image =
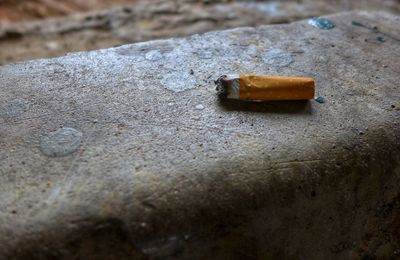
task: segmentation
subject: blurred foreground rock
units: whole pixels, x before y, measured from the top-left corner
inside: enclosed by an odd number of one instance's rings
[[[190,35],[220,29],[233,28],[241,26],[256,26],[268,24],[286,23],[315,16],[352,10],[380,10],[400,15],[400,6],[397,0],[316,0],[257,1],[221,1],[179,0],[134,0],[132,4],[107,10],[75,15],[62,18],[50,19],[34,22],[7,24],[0,25],[0,64],[10,63],[18,61],[39,58],[52,57],[64,55],[68,52],[92,50],[141,41]],[[34,6],[42,4],[45,9],[59,8],[67,13],[71,13],[75,10],[87,10],[88,6],[110,6],[110,0],[104,1],[93,0],[84,2],[73,0],[69,0],[62,4],[47,4],[55,0],[46,0],[47,5],[42,0],[30,1],[20,2],[22,7],[29,4]],[[10,11],[6,8],[6,13],[20,12],[21,8],[13,1],[7,0]],[[128,2],[128,0],[119,0],[112,3],[115,5]]]
[[[78,53],[55,59],[38,60],[0,67],[0,255],[2,259],[368,259],[400,257],[400,148],[399,57],[400,21],[397,16],[381,13],[352,12],[327,17],[336,24],[332,30],[321,30],[304,21],[291,24],[235,29],[176,39],[154,41],[90,52]],[[246,72],[276,75],[306,75],[316,78],[318,95],[326,101],[255,103],[221,102],[216,98],[212,80],[222,74]],[[278,52],[293,60],[285,64],[267,55]]]

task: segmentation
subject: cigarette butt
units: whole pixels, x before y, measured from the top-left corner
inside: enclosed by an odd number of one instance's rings
[[[304,100],[313,99],[315,92],[315,86],[314,79],[307,77],[297,77],[275,76],[266,76],[250,75],[244,74],[246,75],[232,76],[223,75],[217,80],[215,82],[217,86],[218,96],[221,98],[237,99],[241,100],[256,101],[290,100]]]

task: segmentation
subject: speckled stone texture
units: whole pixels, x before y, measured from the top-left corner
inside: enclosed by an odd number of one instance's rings
[[[400,18],[389,14],[353,12],[324,17],[336,24],[331,30],[321,30],[304,21],[291,24],[234,29],[177,39],[155,41],[84,53],[78,53],[55,59],[37,60],[0,67],[0,259],[350,259],[395,258],[400,256],[400,109],[399,77]],[[242,72],[277,75],[312,76],[316,79],[317,93],[326,101],[255,103],[218,101],[212,81],[222,74]],[[43,144],[53,152],[44,154]],[[273,59],[265,58],[278,51]]]

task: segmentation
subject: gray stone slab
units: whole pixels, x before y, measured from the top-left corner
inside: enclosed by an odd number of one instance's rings
[[[375,257],[395,257],[400,254],[399,209],[400,152],[399,129],[400,17],[382,13],[351,12],[326,17],[336,24],[331,30],[318,29],[307,22],[214,32],[184,38],[146,42],[98,51],[71,54],[57,59],[37,60],[0,67],[0,256],[9,259],[76,259],[80,257],[86,259],[169,259],[277,259],[281,258],[324,259]],[[260,74],[310,76],[315,77],[318,95],[325,97],[325,102],[277,102],[269,103],[221,102],[216,97],[213,82],[220,74],[246,72]],[[265,56],[272,52],[293,58],[291,63],[265,62]]]

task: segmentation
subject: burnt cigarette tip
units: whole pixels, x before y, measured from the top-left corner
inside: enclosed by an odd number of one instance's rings
[[[222,99],[225,98],[227,98],[228,93],[227,88],[226,79],[227,81],[227,75],[223,75],[213,82],[217,85],[216,86],[217,96]]]

